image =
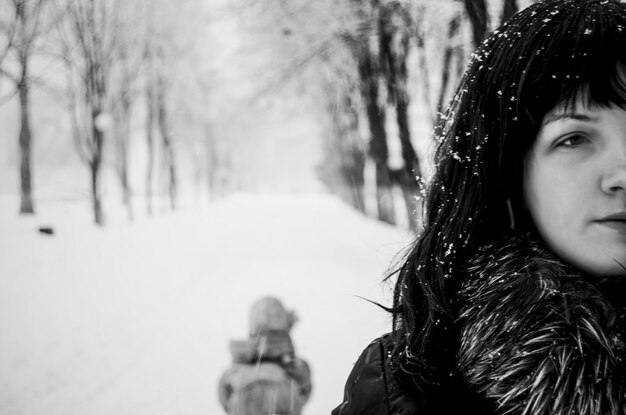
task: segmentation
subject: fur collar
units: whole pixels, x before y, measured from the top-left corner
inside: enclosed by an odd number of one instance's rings
[[[617,305],[591,280],[561,262],[543,247],[526,236],[516,236],[483,249],[471,264],[467,280],[460,292],[461,311],[460,315],[461,339],[458,359],[460,372],[467,383],[481,395],[497,402],[500,414],[548,415],[583,414],[626,414],[626,352],[622,337],[624,330],[624,308]]]

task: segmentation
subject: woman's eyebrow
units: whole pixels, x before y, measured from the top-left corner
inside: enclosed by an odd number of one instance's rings
[[[596,122],[599,118],[587,114],[572,112],[559,112],[555,113],[551,113],[546,115],[542,123],[542,127],[550,123],[563,119],[568,118],[580,121],[591,122]]]

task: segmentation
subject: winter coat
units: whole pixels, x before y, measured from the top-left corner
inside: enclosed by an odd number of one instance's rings
[[[295,357],[292,343],[288,333],[283,331],[268,331],[260,334],[248,340],[232,341],[230,347],[234,362],[221,377],[218,388],[219,399],[225,411],[230,415],[299,415],[311,392],[310,369],[306,361]]]
[[[427,392],[416,389],[409,394],[389,371],[389,353],[393,346],[391,336],[384,336],[368,346],[359,358],[346,382],[344,402],[333,411],[333,415],[428,415],[433,414],[570,415],[626,415],[626,349],[624,345],[626,289],[623,282],[593,279],[564,264],[538,243],[525,236],[515,236],[482,249],[468,268],[464,284],[457,294],[459,338],[454,358],[456,369],[445,388],[432,387]]]

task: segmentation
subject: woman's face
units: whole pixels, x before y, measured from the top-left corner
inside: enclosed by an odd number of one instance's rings
[[[552,250],[563,259],[589,274],[597,276],[626,276],[626,111],[616,106],[604,108],[579,104],[572,108],[557,107],[546,115],[526,163],[524,177],[524,194],[526,205],[541,236]]]

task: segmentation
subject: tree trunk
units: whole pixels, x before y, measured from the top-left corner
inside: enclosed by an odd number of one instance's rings
[[[501,17],[501,24],[505,22],[511,17],[518,11],[518,7],[517,0],[504,0],[504,2]]]
[[[388,86],[390,100],[396,109],[396,120],[398,128],[398,136],[401,146],[401,151],[404,167],[400,172],[403,176],[398,182],[403,193],[410,229],[417,230],[417,224],[415,213],[417,207],[416,202],[419,192],[417,177],[421,177],[421,171],[416,152],[412,144],[408,118],[409,98],[407,91],[407,67],[406,63],[409,47],[409,37],[407,29],[411,23],[403,10],[396,3],[389,8],[384,9],[380,16],[380,47],[382,63]],[[403,21],[405,25],[392,24],[395,21]]]
[[[159,129],[162,141],[164,160],[168,178],[168,193],[170,200],[170,209],[175,210],[177,206],[177,179],[174,152],[169,124],[166,100],[166,86],[164,80],[160,80],[157,85],[157,113]]]
[[[20,116],[21,122],[19,135],[20,161],[20,185],[21,193],[19,214],[34,214],[34,207],[32,197],[31,157],[32,152],[31,147],[32,140],[30,122],[30,117],[28,73],[28,62],[26,59],[21,61],[21,76],[17,86],[18,90],[20,105]]]
[[[350,193],[349,195],[351,204],[355,209],[365,214],[366,210],[365,206],[364,183],[365,155],[360,147],[353,142],[359,135],[359,115],[354,106],[350,92],[346,92],[343,100],[341,110],[344,123],[341,127],[343,131],[339,130],[342,136],[337,138],[349,141],[342,148],[342,161],[344,168],[343,176]]]
[[[127,211],[128,218],[131,222],[134,217],[132,203],[132,191],[129,180],[128,175],[128,145],[125,141],[119,144],[121,145],[120,154],[120,159],[121,164],[120,169],[120,179],[122,190],[122,202],[125,207]]]
[[[225,194],[226,188],[224,169],[224,161],[222,156],[212,129],[209,123],[204,124],[204,130],[205,154],[207,166],[206,173],[207,177],[206,178],[208,190],[209,200],[214,201]]]
[[[131,104],[126,92],[122,91],[122,95],[119,99],[116,117],[116,126],[115,124],[118,152],[118,173],[122,190],[122,202],[127,211],[128,218],[132,221],[134,217],[132,203],[132,191],[128,175],[129,153],[130,125],[130,120]]]
[[[94,162],[90,164],[91,182],[92,202],[94,218],[94,222],[99,226],[104,226],[104,220],[101,202],[99,186],[99,180],[100,162]]]
[[[461,16],[457,14],[450,21],[448,27],[448,43],[446,46],[444,53],[444,57],[442,65],[442,72],[441,87],[437,105],[437,116],[435,125],[439,125],[442,115],[445,110],[444,106],[448,96],[448,87],[450,83],[451,65],[455,49],[455,47],[452,43],[458,34],[461,22]]]
[[[419,160],[411,141],[408,123],[408,102],[403,99],[399,99],[396,105],[397,120],[401,145],[402,156],[404,164],[404,168],[402,171],[404,177],[400,183],[407,211],[407,216],[409,223],[409,228],[413,231],[417,231],[417,220],[416,215],[418,199],[420,195],[419,190],[418,177],[422,176]]]
[[[418,67],[419,67],[422,89],[423,102],[425,107],[432,110],[433,106],[431,102],[430,91],[430,75],[425,42],[425,34],[422,26],[424,25],[420,22],[416,24],[415,36],[418,53]],[[431,116],[431,122],[435,124],[437,116],[435,113],[435,116]]]
[[[364,193],[364,162],[359,165],[354,166],[345,170],[344,175],[347,184],[347,188],[349,191],[349,203],[358,211],[364,214],[366,214]]]
[[[147,108],[146,129],[147,151],[146,182],[145,180],[146,204],[146,210],[148,215],[152,215],[153,211],[152,199],[153,193],[153,177],[155,157],[154,134],[154,129],[155,119],[154,115],[155,107],[153,85],[150,81],[146,88],[146,101]]]
[[[365,49],[361,54],[358,68],[363,99],[365,103],[370,135],[369,153],[375,164],[375,173],[377,208],[377,215],[379,220],[391,224],[396,224],[392,191],[392,182],[388,166],[388,153],[387,138],[385,128],[385,111],[378,101],[378,72],[369,50]]]
[[[101,202],[101,197],[99,183],[99,179],[101,167],[102,157],[103,133],[95,125],[92,130],[92,134],[94,135],[94,151],[89,164],[91,176],[91,186],[94,221],[98,226],[104,226],[104,215]],[[94,122],[97,116],[94,118]]]
[[[487,35],[489,23],[489,19],[486,1],[484,0],[464,0],[465,8],[472,27],[473,41],[474,47],[477,48]]]

